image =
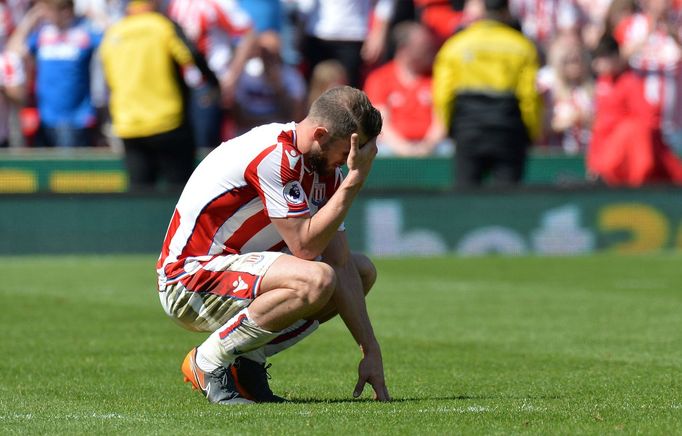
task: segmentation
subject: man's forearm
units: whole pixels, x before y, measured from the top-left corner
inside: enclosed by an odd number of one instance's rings
[[[333,298],[339,314],[357,343],[362,347],[363,353],[366,353],[378,350],[379,346],[375,336],[367,310],[361,278],[358,270],[353,261],[349,257],[348,261],[341,265],[334,265],[338,282],[336,291]]]
[[[362,185],[362,181],[354,180],[350,178],[346,178],[339,188],[325,205],[313,216],[308,220],[308,225],[301,228],[301,233],[298,238],[293,242],[298,245],[289,244],[289,248],[295,256],[307,259],[314,259],[324,251],[342,223],[355,197],[359,191]]]
[[[236,48],[234,56],[231,61],[227,73],[223,78],[224,82],[234,85],[236,84],[243,71],[244,67],[257,46],[258,41],[254,31],[250,31],[243,36]]]

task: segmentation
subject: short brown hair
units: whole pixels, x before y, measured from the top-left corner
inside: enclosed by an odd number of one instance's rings
[[[421,29],[425,29],[428,30],[428,28],[418,22],[414,21],[407,20],[396,24],[391,34],[391,36],[396,47],[397,50],[407,45],[415,32]]]
[[[329,131],[330,135],[341,138],[349,137],[353,133],[364,134],[368,140],[378,136],[382,127],[382,120],[380,112],[373,106],[364,92],[358,89],[348,86],[339,86],[326,91],[315,100],[310,109],[309,117],[325,126]]]

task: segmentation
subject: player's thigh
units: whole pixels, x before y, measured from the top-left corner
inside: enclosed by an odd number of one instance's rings
[[[228,255],[185,259],[183,264],[185,272],[176,279],[168,281],[160,290],[160,299],[166,313],[187,329],[197,331],[214,331],[241,309],[248,306],[260,293],[262,281],[268,270],[282,254],[271,252],[261,252],[239,255]]]
[[[289,289],[303,292],[324,290],[328,289],[334,285],[336,279],[333,269],[326,264],[321,262],[304,260],[288,254],[284,254],[276,259],[265,274],[259,288],[259,293],[265,293],[272,290],[281,289]]]

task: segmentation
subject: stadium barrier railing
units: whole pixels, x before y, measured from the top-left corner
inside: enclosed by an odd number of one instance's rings
[[[64,150],[11,150],[0,150],[0,193],[118,193],[128,191],[128,181],[121,155],[105,150],[68,149]],[[453,160],[448,157],[431,157],[420,159],[392,158],[381,157],[376,160],[366,187],[371,190],[451,190],[454,178]],[[569,155],[550,153],[541,150],[531,153],[524,183],[530,185],[561,185],[581,183],[585,180],[584,162],[582,155]]]

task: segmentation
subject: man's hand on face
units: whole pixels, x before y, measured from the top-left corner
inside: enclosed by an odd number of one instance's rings
[[[349,178],[352,174],[356,177],[358,177],[361,182],[364,182],[370,171],[374,159],[377,153],[376,138],[374,138],[362,146],[360,144],[359,136],[357,133],[353,133],[350,139],[351,145],[349,154],[347,160],[347,164],[349,171]]]

